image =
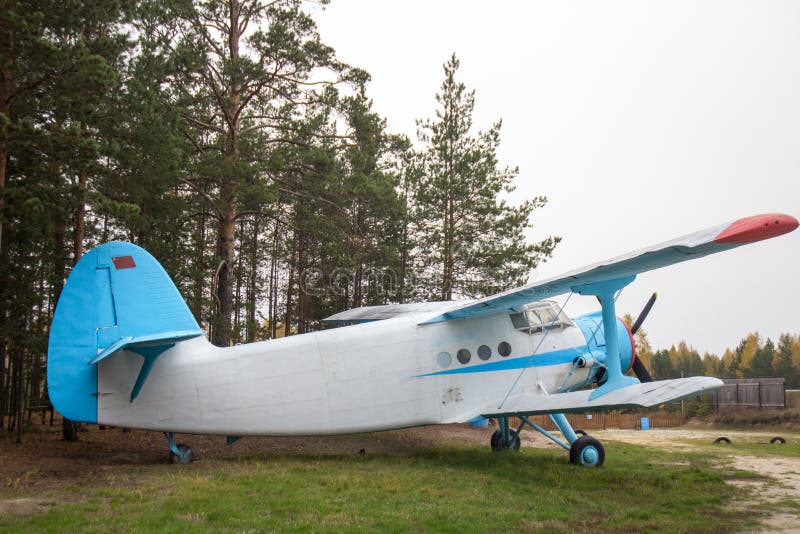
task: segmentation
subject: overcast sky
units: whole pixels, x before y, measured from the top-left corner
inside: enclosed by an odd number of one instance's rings
[[[553,256],[536,274],[543,278],[743,216],[780,211],[800,218],[800,1],[756,1],[566,2],[437,0],[396,2],[361,0],[334,0],[325,10],[313,10],[324,42],[334,47],[341,59],[372,74],[368,92],[392,132],[415,136],[415,119],[434,115],[434,95],[443,80],[442,65],[454,51],[462,62],[458,77],[476,92],[475,125],[482,130],[502,118],[501,162],[520,167],[515,199],[546,195],[550,203],[533,215],[533,240],[556,234],[564,238]],[[800,231],[780,238],[640,275],[618,300],[618,312],[636,315],[652,291],[660,297],[645,326],[655,348],[666,348],[683,338],[700,351],[720,353],[753,329],[774,339],[782,332],[799,333]],[[598,308],[593,298],[573,297],[566,311],[572,316]]]

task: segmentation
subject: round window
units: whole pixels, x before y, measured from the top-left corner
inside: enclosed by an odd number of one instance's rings
[[[482,360],[487,360],[491,357],[492,353],[490,348],[486,345],[480,345],[477,351],[478,357]]]
[[[470,360],[471,358],[471,354],[469,350],[465,348],[461,348],[457,353],[457,358],[459,362],[463,364],[467,364]]]
[[[498,346],[498,351],[502,357],[506,357],[510,355],[512,351],[511,345],[507,342],[503,341]]]
[[[452,357],[450,353],[444,351],[437,354],[436,358],[437,362],[440,367],[445,368],[449,366],[452,362]]]

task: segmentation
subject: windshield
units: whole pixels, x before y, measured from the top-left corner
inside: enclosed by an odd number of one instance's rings
[[[539,301],[525,306],[521,312],[514,313],[510,315],[514,328],[531,334],[538,333],[551,328],[562,328],[573,325],[571,321],[563,312],[557,303],[550,301]]]

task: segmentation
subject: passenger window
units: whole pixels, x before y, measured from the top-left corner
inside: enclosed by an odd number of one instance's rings
[[[469,350],[465,348],[461,348],[457,353],[457,358],[459,362],[463,364],[467,364],[470,360],[471,358],[471,354]]]
[[[477,352],[479,358],[484,361],[488,360],[491,356],[491,348],[486,345],[480,345]]]
[[[511,346],[508,342],[502,341],[498,346],[498,350],[499,354],[503,357],[507,357],[511,354],[512,350]]]

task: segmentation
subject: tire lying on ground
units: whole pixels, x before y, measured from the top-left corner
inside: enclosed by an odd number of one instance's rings
[[[730,444],[731,442],[732,441],[728,438],[724,436],[719,436],[721,437],[716,438],[713,443],[716,444],[723,443]]]
[[[783,437],[779,436],[775,436],[770,440],[770,444],[780,443],[781,444],[785,444],[786,440]]]

